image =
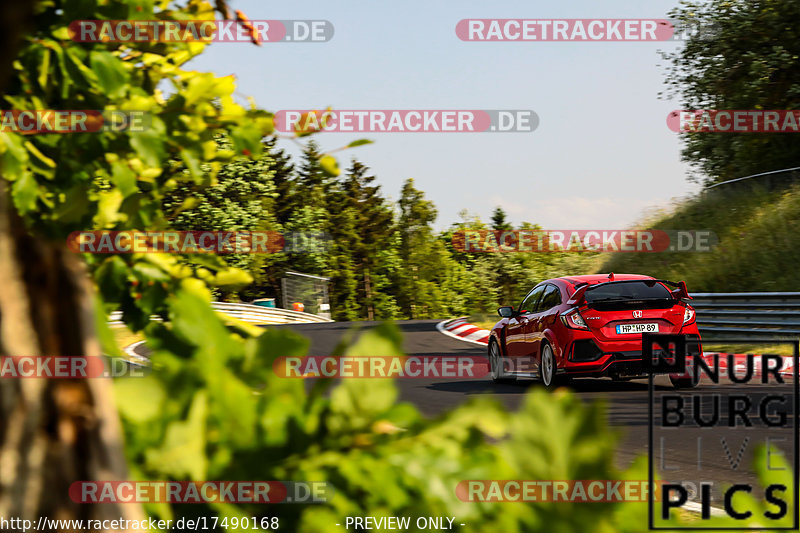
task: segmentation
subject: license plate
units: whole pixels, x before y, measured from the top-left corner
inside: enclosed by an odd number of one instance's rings
[[[650,333],[659,332],[658,323],[640,323],[638,324],[622,324],[616,326],[616,334],[627,334]]]

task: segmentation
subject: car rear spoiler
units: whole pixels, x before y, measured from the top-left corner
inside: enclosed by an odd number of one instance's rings
[[[571,305],[578,305],[582,303],[586,292],[594,289],[598,287],[614,284],[636,282],[644,282],[649,285],[653,285],[657,283],[661,283],[674,288],[670,291],[674,298],[679,299],[692,299],[688,292],[685,282],[683,281],[676,282],[662,279],[632,279],[630,280],[616,280],[594,284],[591,285],[585,282],[580,283],[576,286],[576,290],[570,298],[567,303]]]

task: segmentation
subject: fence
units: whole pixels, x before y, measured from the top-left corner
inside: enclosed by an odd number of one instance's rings
[[[287,271],[281,281],[281,296],[283,308],[288,309],[298,303],[303,305],[303,310],[323,317],[330,318],[331,314],[329,291],[330,278],[295,272]]]
[[[757,340],[784,339],[796,340],[800,335],[800,292],[747,292],[743,293],[702,293],[692,294],[693,299],[689,302],[697,310],[697,321],[702,337],[706,340],[718,337],[732,337]]]
[[[711,340],[715,337],[751,338],[755,340],[784,339],[798,339],[800,335],[800,292],[749,292],[745,293],[696,293],[690,302],[697,312],[697,321],[703,338]],[[256,324],[276,324],[326,322],[332,322],[328,318],[306,313],[283,309],[269,308],[248,304],[213,302],[212,306],[216,310],[237,319]],[[110,315],[111,325],[120,324],[121,313],[117,311]]]

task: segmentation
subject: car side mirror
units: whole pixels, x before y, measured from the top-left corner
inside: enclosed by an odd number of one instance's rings
[[[504,306],[499,308],[498,309],[498,314],[502,317],[506,318],[514,316],[514,312],[513,307],[509,306]]]

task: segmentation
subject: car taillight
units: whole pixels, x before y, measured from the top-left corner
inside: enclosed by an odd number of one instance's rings
[[[577,309],[572,309],[562,314],[560,318],[563,324],[567,327],[573,329],[578,329],[589,330],[589,329],[584,320]]]
[[[695,316],[695,310],[691,307],[688,306],[685,308],[683,324],[685,325],[690,323],[694,320]]]

